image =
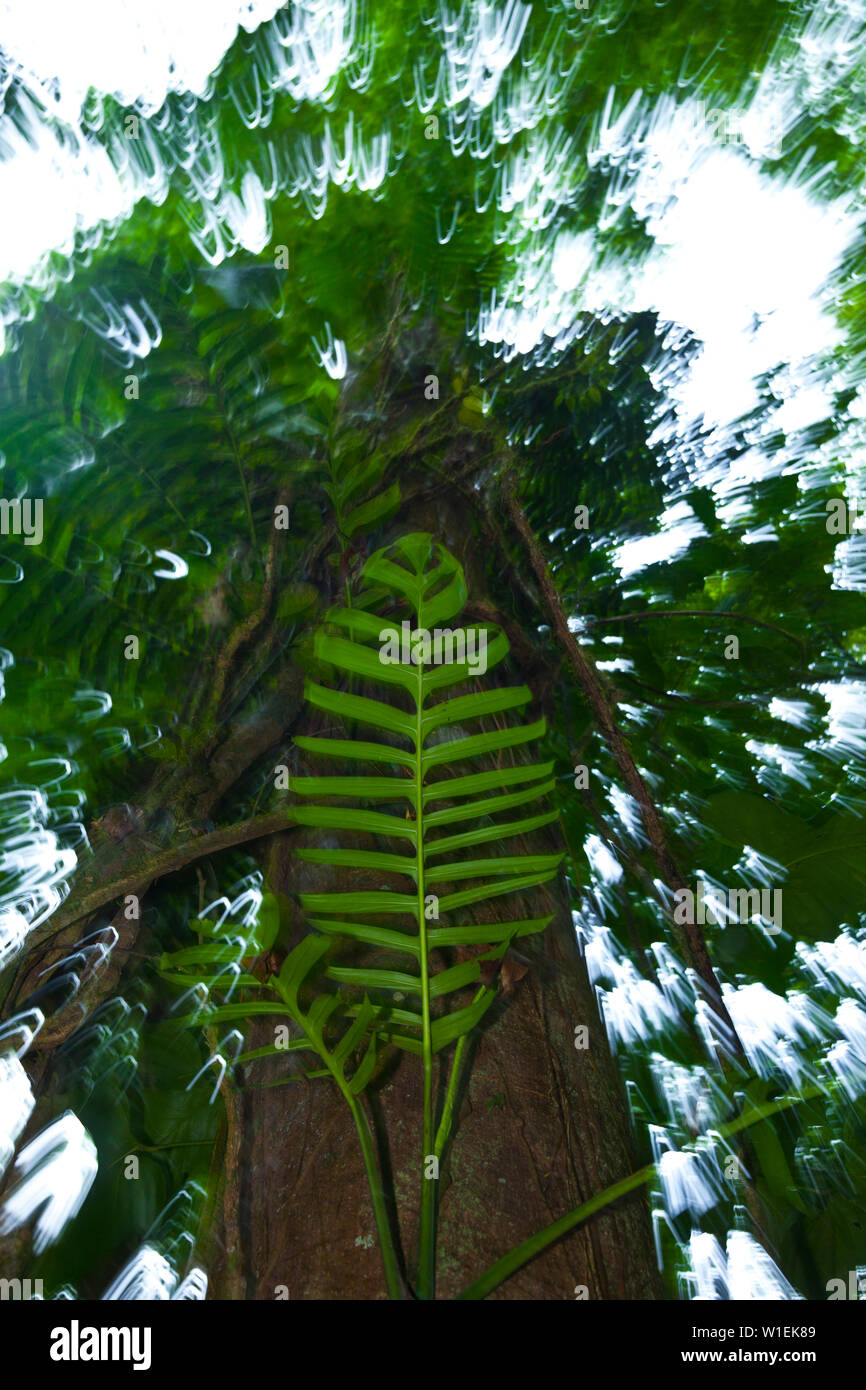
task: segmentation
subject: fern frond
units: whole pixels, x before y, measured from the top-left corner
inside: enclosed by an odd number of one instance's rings
[[[316,804],[297,808],[298,824],[369,835],[381,848],[369,849],[347,844],[298,851],[307,862],[383,873],[398,886],[302,894],[301,902],[315,932],[309,950],[321,960],[336,937],[376,948],[376,954],[358,964],[329,963],[324,975],[339,990],[364,991],[364,1004],[348,1003],[349,1014],[397,1048],[422,1056],[424,1072],[423,1159],[438,1159],[443,1130],[434,1128],[433,1056],[462,1041],[480,1024],[496,993],[482,976],[482,962],[500,959],[516,937],[542,932],[550,917],[533,917],[492,925],[437,925],[440,915],[545,884],[557,873],[563,855],[489,852],[482,857],[462,857],[461,851],[503,845],[552,823],[557,813],[546,809],[503,821],[501,813],[542,801],[552,789],[551,763],[492,768],[456,776],[455,765],[525,747],[545,734],[545,721],[489,727],[489,721],[525,707],[532,697],[526,685],[466,691],[459,688],[479,675],[477,653],[484,651],[483,671],[499,666],[510,650],[506,635],[483,626],[446,630],[451,660],[435,664],[436,649],[425,653],[424,636],[457,619],[468,597],[462,566],[427,534],[415,533],[370,556],[361,579],[382,593],[376,605],[364,594],[362,608],[337,608],[316,638],[315,653],[324,671],[343,681],[339,690],[310,678],[304,691],[311,706],[377,734],[381,740],[305,737],[296,744],[314,756],[372,763],[399,771],[398,775],[301,777],[293,785],[299,796],[352,798],[362,806]],[[422,1185],[420,1296],[432,1297],[436,1181]],[[435,949],[475,946],[473,957],[435,970],[430,955]],[[372,810],[362,803],[386,800],[406,807],[402,814]],[[457,1068],[455,1059],[443,1114],[450,1125]],[[382,952],[405,959],[405,965],[378,962]],[[359,920],[397,917],[397,927]],[[476,992],[468,1003],[460,996],[473,986]],[[406,637],[420,644],[406,654]],[[453,890],[464,879],[472,886]]]
[[[400,742],[374,743],[352,739],[300,738],[297,745],[314,755],[388,763],[406,769],[408,777],[308,777],[296,779],[293,789],[302,796],[335,796],[408,803],[414,818],[345,806],[299,806],[297,823],[361,833],[409,845],[402,851],[360,849],[353,845],[300,851],[300,858],[338,868],[378,870],[412,880],[414,893],[394,889],[305,894],[303,908],[315,915],[316,928],[334,937],[345,920],[350,938],[410,956],[419,963],[414,976],[372,965],[328,972],[331,978],[373,991],[383,1002],[396,993],[418,999],[415,1009],[401,1009],[405,1027],[390,1040],[413,1051],[420,1041],[432,1054],[478,1022],[495,993],[487,988],[470,1010],[459,1009],[448,1027],[433,1017],[432,1004],[480,979],[478,963],[426,977],[425,962],[437,930],[427,926],[428,889],[466,879],[478,880],[473,887],[446,894],[438,903],[439,910],[454,910],[510,892],[541,886],[557,872],[561,855],[491,854],[483,858],[456,858],[457,851],[525,836],[555,820],[554,810],[502,821],[498,813],[542,799],[553,789],[549,764],[504,769],[457,778],[451,775],[452,765],[529,744],[544,734],[544,721],[463,734],[465,725],[527,706],[532,695],[525,685],[430,698],[459,686],[474,675],[468,661],[432,666],[384,662],[382,643],[387,619],[340,607],[317,637],[315,654],[325,667],[373,685],[399,688],[408,698],[401,704],[308,680],[305,692],[309,704]],[[369,558],[362,579],[379,584],[408,606],[415,632],[455,620],[468,596],[461,566],[440,546],[420,532]],[[356,918],[391,913],[412,919],[401,931],[362,927]],[[508,655],[506,636],[474,628],[484,635],[488,668]],[[510,937],[497,936],[503,953],[513,935],[542,930],[548,918],[513,923]],[[457,946],[488,938],[453,927],[447,944]],[[536,779],[537,786],[492,797],[478,794]],[[474,799],[464,805],[428,810],[428,803],[468,795]],[[450,836],[430,834],[441,827],[471,821],[478,823]],[[426,778],[434,768],[440,775],[430,784]]]

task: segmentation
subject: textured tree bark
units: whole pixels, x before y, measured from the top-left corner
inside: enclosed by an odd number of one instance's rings
[[[508,1250],[638,1167],[624,1092],[577,944],[563,881],[514,905],[514,897],[489,903],[485,920],[556,914],[543,936],[521,940],[520,953],[530,967],[519,983],[500,978],[500,994],[469,1053],[470,1079],[457,1107],[456,1137],[442,1167],[437,1296],[451,1299]],[[300,1065],[293,1056],[258,1062],[244,1080],[239,1166],[226,1174],[226,1203],[210,1256],[211,1298],[380,1299],[386,1296],[373,1216],[354,1126],[342,1097],[328,1080],[279,1082]],[[654,1299],[666,1296],[656,1262],[645,1191],[638,1191],[595,1216],[518,1272],[490,1296],[496,1299],[574,1299],[585,1288],[590,1299]],[[420,1059],[401,1054],[393,1069],[367,1090],[384,1171],[393,1185],[399,1210],[401,1247],[411,1285],[422,1169]],[[264,863],[268,887],[294,901],[303,891],[374,886],[343,871],[337,884],[317,866],[302,864],[293,853],[310,831],[274,837]],[[464,564],[472,598],[483,598],[483,558],[461,504],[445,498],[435,516],[401,517],[400,532],[431,528]],[[260,1018],[249,1035],[248,1048],[273,1041],[273,1022]],[[562,848],[552,833],[512,847],[540,851]],[[590,1034],[587,1049],[575,1048],[575,1028],[583,1024]],[[230,1230],[239,1230],[241,1249],[225,1240]],[[301,918],[293,923],[293,940],[305,929]]]

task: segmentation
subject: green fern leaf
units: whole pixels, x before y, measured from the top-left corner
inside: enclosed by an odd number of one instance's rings
[[[459,857],[459,850],[517,839],[553,822],[556,812],[542,808],[524,817],[502,820],[499,813],[543,800],[553,788],[550,763],[500,768],[455,777],[453,765],[522,747],[544,735],[544,721],[478,730],[478,721],[525,707],[532,695],[526,686],[459,691],[477,673],[470,653],[485,649],[487,670],[508,655],[506,636],[479,626],[463,629],[463,648],[452,639],[451,654],[468,659],[434,664],[382,660],[390,628],[405,627],[408,608],[411,632],[454,621],[468,599],[462,566],[428,535],[418,532],[371,556],[362,570],[364,583],[381,586],[385,616],[343,607],[333,611],[315,643],[316,658],[351,686],[337,690],[310,679],[304,692],[310,705],[377,733],[382,740],[300,737],[296,745],[315,756],[391,764],[407,776],[313,776],[294,779],[293,789],[300,797],[345,797],[362,803],[387,800],[408,805],[403,815],[344,805],[299,805],[297,823],[337,831],[368,834],[381,849],[347,845],[298,851],[307,862],[394,875],[393,885],[374,890],[306,893],[301,900],[320,942],[340,937],[415,961],[414,970],[375,964],[329,965],[325,976],[341,988],[362,989],[383,1009],[379,1028],[394,1045],[423,1054],[428,1071],[432,1056],[475,1027],[494,998],[494,989],[484,985],[468,1006],[458,994],[482,978],[477,958],[433,972],[429,959],[431,949],[491,943],[490,959],[504,954],[513,938],[543,930],[550,918],[538,917],[496,926],[439,926],[425,915],[439,887],[472,879],[472,886],[439,897],[440,913],[541,886],[556,874],[562,855],[491,853],[483,858]],[[358,920],[366,916],[401,918],[398,929]],[[444,837],[439,831],[457,823],[467,827]],[[355,693],[358,680],[372,688],[371,693]],[[376,694],[384,686],[394,692],[386,701]],[[413,1003],[394,1008],[395,998]]]

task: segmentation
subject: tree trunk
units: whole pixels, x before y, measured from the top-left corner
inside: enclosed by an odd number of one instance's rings
[[[497,909],[502,919],[553,912],[556,916],[543,935],[520,942],[528,972],[501,972],[499,995],[468,1055],[469,1082],[459,1102],[454,1141],[441,1170],[437,1297],[453,1298],[505,1252],[638,1167],[624,1093],[576,941],[564,882],[521,906]],[[373,1216],[356,1132],[345,1102],[328,1079],[275,1084],[286,1077],[286,1058],[270,1058],[250,1069],[227,1126],[223,1215],[209,1262],[212,1298],[375,1299],[386,1296]],[[513,1276],[490,1296],[505,1299],[649,1299],[665,1297],[654,1251],[645,1190],[641,1189],[594,1216]],[[396,1193],[408,1280],[412,1283],[421,1169],[421,1070],[418,1058],[401,1054],[391,1070],[366,1091],[383,1167]],[[437,515],[401,516],[399,530],[430,529],[463,562],[472,598],[483,598],[483,561],[464,506],[442,498]],[[297,832],[273,838],[263,861],[268,889],[295,900],[300,892],[336,887],[319,866],[302,864],[293,853],[307,834]],[[273,1022],[258,1019],[247,1041],[251,1049],[273,1041]],[[534,837],[533,851],[561,848],[556,836]],[[341,871],[339,888],[372,886]],[[575,1047],[575,1028],[588,1028],[589,1047]]]

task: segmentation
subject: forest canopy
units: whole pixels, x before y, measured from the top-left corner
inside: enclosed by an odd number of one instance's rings
[[[116,6],[115,29],[87,2],[40,27],[28,7],[0,6],[0,665],[0,1276],[43,1281],[46,1298],[857,1298],[866,1258],[866,639],[863,457],[865,21],[857,5],[464,2],[224,1],[206,6]],[[463,646],[411,657],[411,633],[459,630]]]

